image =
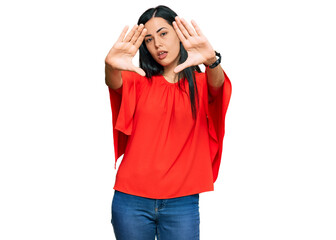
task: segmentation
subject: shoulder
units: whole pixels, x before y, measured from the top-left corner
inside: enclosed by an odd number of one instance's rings
[[[131,91],[134,89],[136,93],[137,94],[141,94],[144,88],[148,82],[148,79],[145,77],[135,72],[129,71],[123,71],[121,72],[122,76],[122,79],[124,87],[127,91]]]
[[[130,83],[128,84],[132,83],[139,84],[143,83],[146,79],[146,77],[142,76],[139,74],[135,72],[129,71],[121,71],[122,77],[123,82]]]
[[[133,81],[138,79],[140,75],[135,72],[129,71],[123,71],[125,70],[121,71],[122,79],[124,80]]]
[[[204,72],[200,72],[194,71],[195,77],[196,78],[201,78],[205,76],[205,73]]]
[[[206,81],[205,82],[206,76],[204,72],[200,72],[194,71],[195,76],[195,80],[198,86],[203,88],[203,86]]]

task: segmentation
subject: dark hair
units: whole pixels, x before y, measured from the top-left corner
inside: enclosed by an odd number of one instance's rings
[[[185,69],[178,73],[178,85],[181,90],[181,83],[180,79],[187,79],[189,86],[189,94],[191,105],[192,117],[196,120],[195,94],[197,99],[197,104],[199,104],[199,99],[196,81],[194,71],[201,72],[199,66],[192,66]],[[147,77],[152,81],[152,76],[163,74],[164,68],[158,63],[154,59],[151,55],[146,46],[144,40],[139,49],[139,63],[140,67],[145,71]],[[173,26],[171,22],[175,21],[176,13],[168,7],[163,5],[160,5],[155,8],[151,8],[145,11],[140,17],[138,21],[138,25],[144,24],[152,18],[155,17],[160,17],[166,20],[169,25]],[[186,60],[188,56],[187,52],[180,41],[180,58],[178,64],[182,63]]]

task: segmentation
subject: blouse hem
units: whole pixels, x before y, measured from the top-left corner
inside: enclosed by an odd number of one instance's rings
[[[209,189],[201,190],[194,192],[174,196],[174,195],[169,197],[167,196],[160,197],[153,195],[146,195],[146,196],[132,192],[125,190],[124,190],[121,188],[114,186],[113,189],[124,193],[140,197],[155,199],[168,199],[181,197],[188,196],[196,194],[200,194],[201,193],[214,191],[214,187],[213,187]]]

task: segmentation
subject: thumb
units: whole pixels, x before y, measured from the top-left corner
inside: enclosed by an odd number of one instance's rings
[[[188,63],[186,62],[183,63],[177,66],[174,70],[175,73],[181,72],[183,70],[188,67],[189,67]]]
[[[146,74],[144,70],[138,67],[134,67],[133,71],[144,77],[145,75],[146,77]]]

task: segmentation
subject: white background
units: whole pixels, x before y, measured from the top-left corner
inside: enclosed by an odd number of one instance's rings
[[[144,11],[163,3],[170,7],[189,22],[194,19],[215,49],[223,55],[222,66],[232,82],[233,92],[227,115],[222,161],[214,192],[200,193],[201,239],[245,240],[250,239],[266,240],[301,239],[336,240],[335,145],[336,62],[335,11],[331,1],[266,0],[204,1],[83,1],[34,1],[1,1],[0,8],[1,43],[0,48],[0,104],[1,110],[0,139],[1,143],[0,188],[0,239],[102,239],[115,239],[110,219],[115,176],[112,128],[112,117],[107,86],[104,81],[104,59],[125,25],[133,26]]]

